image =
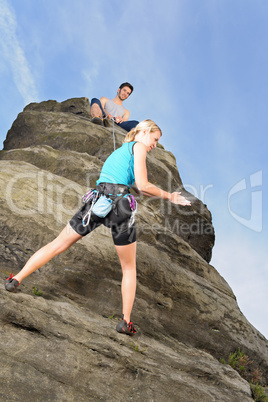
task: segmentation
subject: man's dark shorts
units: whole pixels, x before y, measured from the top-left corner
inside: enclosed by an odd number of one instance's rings
[[[83,218],[86,214],[91,206],[90,202],[86,203],[72,218],[69,223],[76,233],[80,234],[81,236],[85,236],[91,232],[102,224],[107,227],[111,229],[111,231],[114,243],[117,246],[132,244],[136,241],[136,233],[135,224],[129,226],[131,211],[129,206],[129,202],[126,198],[123,200],[124,206],[124,214],[118,207],[115,211],[113,208],[105,218],[100,218],[91,211],[91,217],[87,226],[83,226]],[[126,219],[126,211],[129,211],[128,217]]]

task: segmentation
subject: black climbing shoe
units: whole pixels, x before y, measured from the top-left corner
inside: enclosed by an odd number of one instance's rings
[[[113,125],[112,120],[109,120],[106,116],[103,120],[103,124],[105,128],[109,128],[114,126]]]
[[[15,278],[14,280],[13,273],[12,275],[11,273],[9,278],[6,278],[5,283],[5,289],[10,292],[11,292],[15,291],[17,287],[18,287],[20,283]]]
[[[92,123],[103,126],[104,124],[103,123],[103,119],[102,119],[98,117],[94,117],[91,121]]]
[[[122,320],[116,327],[117,332],[129,335],[133,335],[136,334],[136,330],[132,322],[127,323],[127,322],[128,321],[124,320],[124,315],[122,315]]]

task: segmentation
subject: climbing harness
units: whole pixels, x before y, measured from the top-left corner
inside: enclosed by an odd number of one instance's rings
[[[135,220],[135,215],[137,211],[137,204],[134,196],[130,194],[128,186],[109,183],[100,183],[96,189],[92,189],[83,195],[82,200],[82,208],[85,204],[89,203],[89,208],[85,215],[83,216],[82,223],[84,227],[89,224],[92,212],[96,215],[102,218],[106,217],[113,208],[115,214],[118,215],[120,210],[121,215],[125,216],[125,218],[129,218],[128,226],[130,227],[134,224]],[[128,200],[131,213],[128,212],[123,204],[123,198]]]

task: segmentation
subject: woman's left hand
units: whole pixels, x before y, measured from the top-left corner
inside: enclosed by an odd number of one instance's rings
[[[185,197],[181,195],[181,192],[173,192],[171,195],[170,201],[175,204],[185,206],[191,206],[191,202],[185,198]]]

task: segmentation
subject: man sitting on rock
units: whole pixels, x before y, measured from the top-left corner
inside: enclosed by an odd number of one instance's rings
[[[135,128],[139,122],[135,120],[128,121],[130,113],[122,104],[129,96],[133,91],[133,86],[127,82],[120,85],[115,98],[109,99],[105,97],[101,97],[100,100],[94,97],[91,101],[91,112],[92,122],[96,124],[104,125],[103,120],[105,118],[110,120],[113,119],[116,124],[128,132],[133,128]]]

